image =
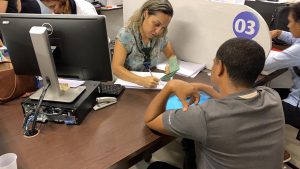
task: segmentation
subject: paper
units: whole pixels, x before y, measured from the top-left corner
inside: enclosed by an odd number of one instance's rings
[[[168,83],[166,82],[160,81],[158,86],[155,88],[146,88],[137,84],[130,82],[120,79],[117,79],[115,83],[115,84],[119,84],[126,87],[126,88],[143,89],[155,89],[160,90]],[[139,76],[145,77],[150,76],[151,76],[149,72],[142,72],[130,71],[133,73]],[[153,76],[158,78],[159,79],[165,75],[164,73],[152,72],[152,74]]]
[[[166,105],[166,110],[170,110],[179,109],[183,108],[183,106],[181,102],[178,97],[174,95],[174,96],[169,97],[169,98]],[[209,98],[210,100],[210,96],[209,96],[206,94],[201,92],[200,95],[200,100],[198,104],[200,104],[200,105],[207,101]],[[187,102],[189,102],[189,99],[187,99]],[[194,106],[194,104],[193,104],[189,106]]]
[[[176,74],[181,75],[187,77],[189,77],[194,78],[199,72],[205,68],[205,64],[199,64],[195,63],[187,62],[180,60],[178,60],[179,69]],[[165,70],[165,67],[168,61],[166,61],[162,63],[157,65],[157,68],[161,70]]]
[[[264,69],[261,73],[261,74],[266,75],[268,75],[277,70],[279,69],[273,69],[271,70],[265,71]],[[271,50],[268,56],[269,57],[273,57],[273,56],[278,54],[279,53],[281,52],[279,51],[277,51]]]
[[[77,80],[72,80],[68,79],[58,78],[59,83],[65,84],[63,83],[65,83],[69,85],[69,87],[75,88],[85,83],[85,81]]]
[[[210,0],[214,2],[228,3],[235,4],[239,4],[244,5],[245,1],[246,0]]]

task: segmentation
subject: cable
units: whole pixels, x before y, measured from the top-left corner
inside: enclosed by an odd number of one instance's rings
[[[46,82],[47,84],[41,89],[43,89],[42,94],[41,94],[37,105],[34,113],[31,113],[25,117],[23,127],[25,131],[24,130],[24,135],[30,137],[34,136],[39,133],[37,132],[40,131],[36,129],[36,125],[37,115],[38,117],[40,107],[45,95],[47,90],[51,84],[51,83],[48,77],[46,77]],[[31,129],[29,129],[29,126],[31,122],[32,124]]]

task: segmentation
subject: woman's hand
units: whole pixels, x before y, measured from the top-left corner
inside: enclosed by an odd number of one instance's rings
[[[150,76],[146,76],[148,77],[141,77],[141,78],[138,84],[146,88],[152,88],[156,87],[159,83],[160,80],[156,77]]]
[[[169,64],[166,64],[165,69],[165,74],[169,74],[170,73],[170,69]]]

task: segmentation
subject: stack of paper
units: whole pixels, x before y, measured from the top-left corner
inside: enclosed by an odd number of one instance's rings
[[[126,87],[126,88],[143,89],[156,89],[160,90],[161,89],[165,86],[167,82],[160,81],[158,86],[155,88],[146,88],[137,84],[130,82],[120,79],[117,79],[115,83],[115,84],[119,84]],[[150,72],[140,72],[130,71],[133,73],[139,76],[145,77],[150,76],[151,76]],[[152,75],[155,77],[159,78],[159,79],[166,74],[162,73],[152,72]]]
[[[178,63],[180,68],[177,72],[176,74],[181,75],[187,77],[189,77],[194,78],[199,72],[205,68],[205,64],[199,64],[195,63],[187,62],[180,60],[178,60]],[[161,70],[165,70],[165,66],[166,66],[168,61],[166,61],[162,63],[157,65],[157,68]]]

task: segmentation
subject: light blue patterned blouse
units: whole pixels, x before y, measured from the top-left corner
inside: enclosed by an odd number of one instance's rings
[[[116,40],[119,40],[123,46],[126,50],[127,54],[124,66],[127,69],[131,71],[147,71],[147,70],[143,64],[144,60],[144,55],[142,51],[142,46],[146,46],[148,45],[144,45],[140,37],[140,34],[138,30],[136,32],[133,28],[123,27],[123,29],[122,27],[117,35]],[[163,37],[153,38],[148,46],[152,49],[150,55],[151,62],[150,69],[158,64],[158,58],[160,53],[164,48],[167,45],[168,41],[167,36]]]
[[[278,38],[284,41],[289,44],[291,44],[291,46],[283,51],[276,55],[272,55],[272,57],[267,57],[265,65],[264,70],[270,70],[275,69],[288,68],[291,70],[292,74],[293,86],[291,87],[289,96],[286,99],[282,100],[296,107],[298,105],[300,97],[300,77],[294,72],[293,67],[296,66],[300,69],[300,39],[298,38],[294,38],[292,34],[289,32],[282,31],[281,35]]]

